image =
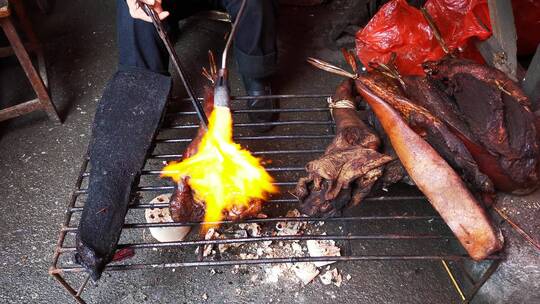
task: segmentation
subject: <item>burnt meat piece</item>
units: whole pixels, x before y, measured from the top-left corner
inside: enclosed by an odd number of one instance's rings
[[[175,189],[171,197],[169,207],[172,219],[176,222],[188,222],[201,221],[204,217],[205,208],[204,205],[196,201],[193,195],[192,190],[188,183],[188,178],[182,178],[177,184],[176,182]]]
[[[382,148],[383,154],[387,155],[393,158],[393,160],[387,163],[384,168],[383,175],[380,179],[380,181],[382,184],[382,188],[385,189],[394,184],[399,182],[403,182],[410,185],[414,185],[414,182],[411,180],[402,164],[399,160],[395,151],[391,144],[390,139],[386,135],[379,121],[372,111],[370,110],[368,105],[368,117],[367,117],[369,125],[372,126],[382,141]]]

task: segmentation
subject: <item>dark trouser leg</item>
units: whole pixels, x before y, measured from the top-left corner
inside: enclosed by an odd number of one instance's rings
[[[168,75],[168,66],[169,58],[166,49],[152,23],[132,18],[125,0],[117,0],[117,38],[119,54],[119,70],[135,69],[140,68],[163,74]],[[163,22],[168,30],[177,28],[173,26],[174,18],[168,18]],[[163,2],[165,6],[169,2]]]
[[[277,1],[273,0],[247,0],[246,7],[243,17],[240,21],[238,31],[235,38],[234,44],[235,48],[234,52],[238,65],[240,74],[245,77],[254,78],[265,78],[273,74],[276,70],[277,58],[277,50],[276,41],[277,35],[276,28],[277,6]],[[236,17],[242,1],[238,0],[219,0],[222,6],[226,9],[233,19]]]
[[[237,60],[240,73],[244,76],[252,78],[264,78],[274,73],[276,69],[277,56],[275,20],[277,13],[277,0],[248,0],[245,13],[240,23],[235,40],[235,56]],[[125,0],[117,0],[117,22],[119,57],[119,70],[141,68],[164,74],[168,74],[168,63],[169,59],[165,48],[152,24],[141,20],[136,20],[131,17]],[[165,8],[173,14],[163,22],[169,31],[176,30],[176,24],[180,18],[185,17],[205,7],[205,2],[213,2],[214,7],[220,6],[225,8],[234,19],[238,12],[241,0],[186,1],[182,3],[178,0],[167,0],[163,2]]]
[[[168,74],[168,56],[165,47],[161,41],[152,23],[134,19],[130,15],[128,7],[125,0],[117,0],[117,38],[119,54],[119,71],[136,68],[146,69],[157,73]]]
[[[243,82],[248,95],[254,96],[269,95],[273,93],[268,78],[276,71],[277,61],[276,30],[277,0],[247,0],[245,11],[241,17],[234,43],[235,47],[235,55]],[[276,99],[251,99],[246,101],[249,109],[264,110],[279,109],[279,101]],[[251,122],[270,122],[278,120],[278,112],[255,112],[248,114]],[[229,13],[234,20],[242,4],[241,0],[219,0]],[[263,132],[271,130],[273,126],[261,126],[252,128],[256,131]]]
[[[119,55],[119,70],[136,69],[144,69],[163,74],[168,75],[168,71],[169,55],[156,30],[152,23],[132,18],[125,0],[117,0],[117,36]],[[178,30],[178,21],[199,11],[206,7],[204,1],[194,0],[163,0],[163,6],[164,10],[169,11],[171,15],[163,21],[163,23],[172,41]]]

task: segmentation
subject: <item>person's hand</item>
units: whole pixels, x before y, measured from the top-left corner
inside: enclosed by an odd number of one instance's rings
[[[149,5],[157,14],[161,20],[162,20],[169,16],[169,12],[163,11],[162,4],[162,0],[126,0],[128,6],[130,14],[133,18],[143,20],[148,22],[152,22],[151,18],[144,11],[141,7],[142,3],[143,2]]]

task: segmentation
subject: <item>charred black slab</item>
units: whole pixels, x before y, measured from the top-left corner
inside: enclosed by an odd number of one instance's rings
[[[131,191],[138,178],[153,137],[158,126],[171,86],[170,77],[142,70],[122,71],[116,73],[109,82],[98,105],[94,121],[89,153],[91,166],[87,200],[81,218],[76,243],[77,251],[75,255],[76,261],[87,269],[93,280],[99,280],[104,267],[113,259],[131,197]]]

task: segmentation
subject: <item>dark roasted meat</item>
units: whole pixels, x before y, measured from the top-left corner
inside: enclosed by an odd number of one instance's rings
[[[88,197],[84,205],[77,234],[75,260],[85,267],[95,281],[99,279],[104,268],[114,257],[129,204],[133,199],[131,192],[145,163],[145,158],[163,113],[171,85],[171,78],[156,73],[141,71],[119,71],[110,80],[97,107],[89,150],[90,174],[88,188]]]
[[[457,115],[451,108],[444,106],[444,101],[439,95],[443,92],[435,91],[435,87],[431,87],[420,78],[404,78],[406,92],[401,89],[398,84],[382,74],[375,72],[363,76],[365,84],[376,94],[381,97],[396,110],[406,120],[407,124],[428,142],[474,190],[485,193],[494,193],[493,185],[488,177],[480,171],[478,166],[464,143],[452,131],[452,124],[456,129],[462,129],[467,134],[466,125],[460,125],[459,120],[451,121],[451,125],[445,123],[422,105],[426,105],[435,110]],[[412,99],[405,98],[408,92]]]
[[[411,102],[427,110],[436,119],[415,118],[417,122],[408,121],[413,126],[418,126],[422,128],[424,137],[441,155],[463,178],[470,186],[474,191],[485,193],[494,193],[494,186],[488,176],[482,173],[478,165],[468,149],[459,137],[465,137],[474,141],[475,138],[463,120],[457,106],[453,103],[437,81],[428,77],[405,77],[404,81],[406,85],[406,94]],[[440,125],[436,120],[444,123]]]
[[[172,219],[176,222],[198,222],[203,221],[205,215],[206,205],[204,201],[199,201],[196,199],[192,189],[189,184],[189,177],[184,177],[175,185],[175,189],[171,197],[169,207]],[[262,202],[258,201],[254,201],[249,204],[249,207],[241,207],[235,206],[229,210],[224,210],[223,217],[224,220],[239,220],[244,218],[257,216],[260,213]],[[187,147],[182,157],[184,159],[188,158],[196,154],[201,140],[205,133],[205,128],[199,128],[195,137]],[[203,106],[206,114],[210,117],[214,104],[214,89],[208,85],[205,89]]]
[[[462,60],[453,59],[440,62],[426,64],[426,69],[435,78],[442,81],[447,87],[447,93],[451,96],[453,104],[459,112],[463,121],[468,127],[472,134],[462,139],[483,172],[489,176],[499,190],[521,193],[530,191],[538,186],[537,161],[539,153],[533,114],[529,108],[530,104],[528,99],[516,83],[511,80],[503,73],[493,68]]]

